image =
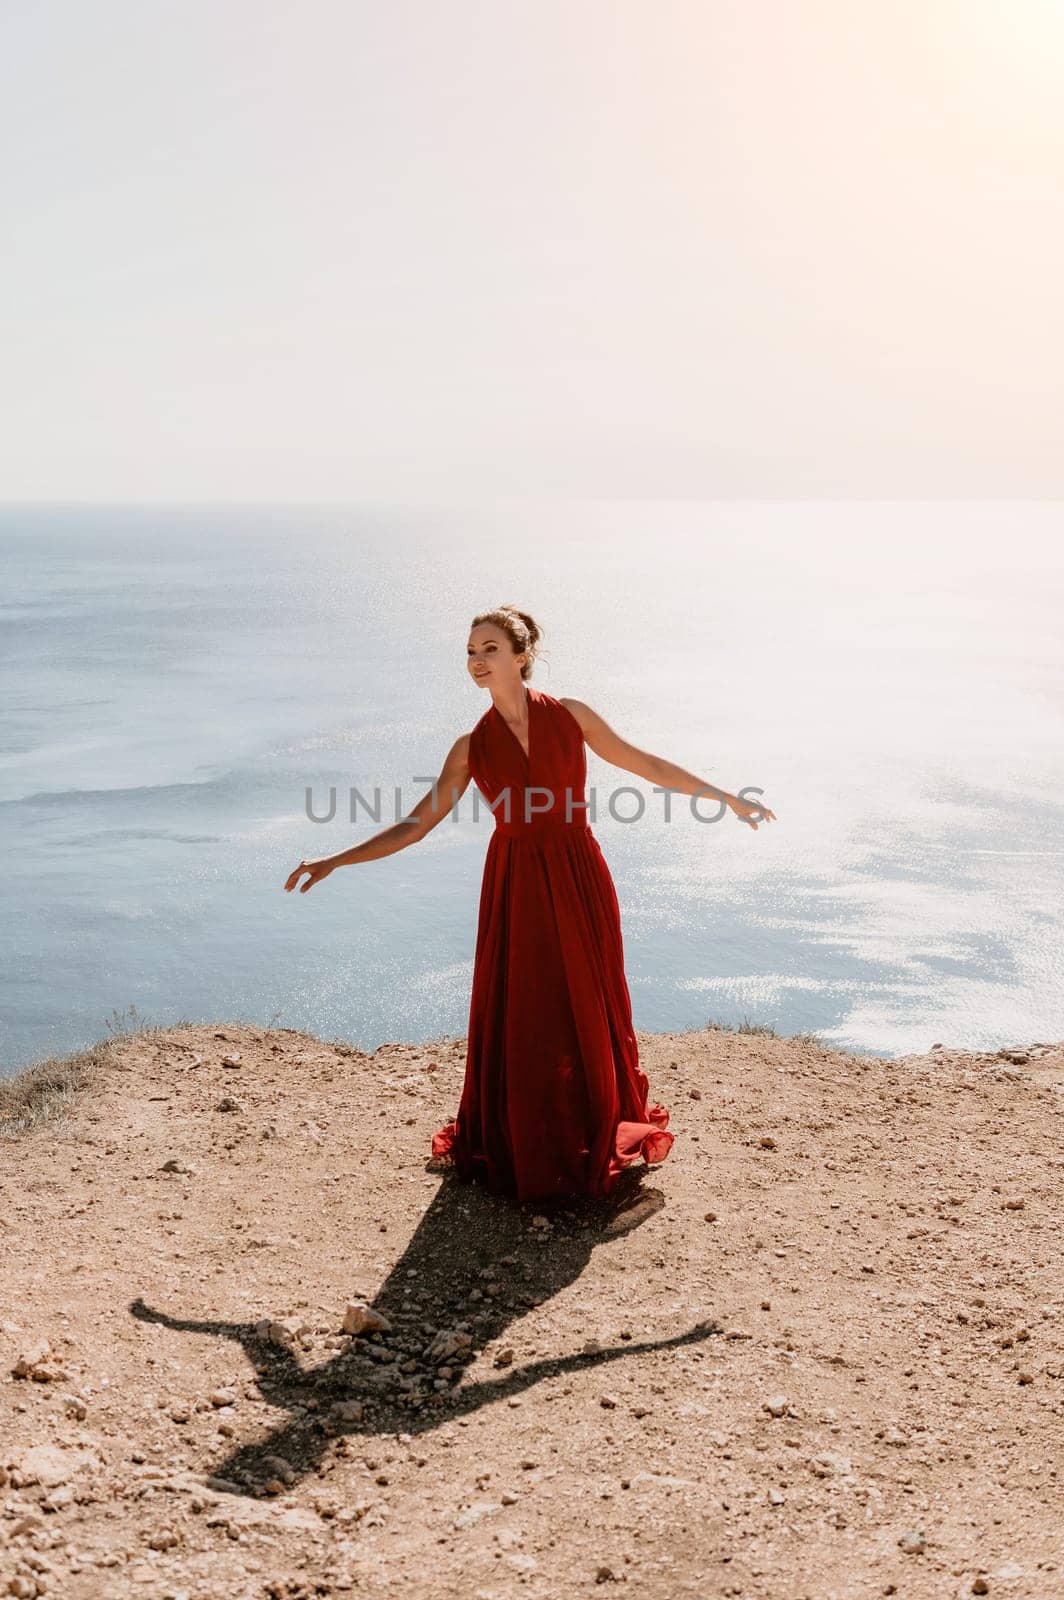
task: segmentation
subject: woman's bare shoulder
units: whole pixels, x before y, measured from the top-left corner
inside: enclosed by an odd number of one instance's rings
[[[595,714],[586,703],[578,699],[566,696],[568,697],[559,697],[558,703],[566,709],[575,719],[581,727],[582,731],[586,732]]]

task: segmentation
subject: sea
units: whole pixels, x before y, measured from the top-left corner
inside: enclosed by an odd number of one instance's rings
[[[342,851],[390,824],[427,791],[452,744],[491,704],[465,670],[471,618],[501,602],[532,612],[544,630],[533,686],[586,701],[624,738],[716,786],[763,800],[777,816],[756,830],[587,755],[596,833],[617,886],[635,1028],[654,1032],[752,1024],[887,1058],[943,1045],[985,1050],[1064,1036],[1064,502],[498,502],[470,505],[8,505],[0,508],[0,897],[0,1076],[134,1027],[213,1021],[297,1028],[363,1048],[465,1035],[483,857],[494,823],[471,789],[424,842],[373,863],[340,869],[305,895],[283,889],[298,862]]]

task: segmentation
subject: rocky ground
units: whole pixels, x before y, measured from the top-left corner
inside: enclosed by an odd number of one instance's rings
[[[613,1202],[516,1207],[427,1164],[430,1135],[456,1110],[465,1053],[461,1040],[363,1053],[302,1034],[229,1025],[153,1030],[114,1039],[65,1114],[0,1143],[0,1595],[285,1600],[344,1594],[465,1598],[601,1595],[799,1597],[1064,1596],[1064,1137],[1064,1047],[1033,1046],[994,1056],[949,1051],[885,1062],[755,1033],[640,1035],[643,1065],[678,1137],[665,1164],[640,1171]]]

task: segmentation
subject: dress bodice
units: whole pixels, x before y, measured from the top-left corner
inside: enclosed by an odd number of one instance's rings
[[[492,703],[471,732],[469,756],[470,775],[495,816],[495,831],[516,838],[562,827],[589,830],[588,810],[585,796],[586,756],[583,732],[572,713],[553,696],[527,686],[529,754]]]

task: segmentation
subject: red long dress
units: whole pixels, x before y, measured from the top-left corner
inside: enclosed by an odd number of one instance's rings
[[[640,1068],[623,957],[619,904],[612,878],[585,810],[586,757],[582,729],[571,713],[553,696],[527,686],[529,756],[493,704],[471,731],[469,761],[473,781],[494,810],[495,825],[486,853],[479,910],[464,1083],[457,1116],[432,1136],[432,1156],[520,1202],[558,1196],[609,1193],[621,1172],[642,1157],[649,1165],[663,1162],[674,1142],[664,1105],[647,1103],[648,1079]]]

